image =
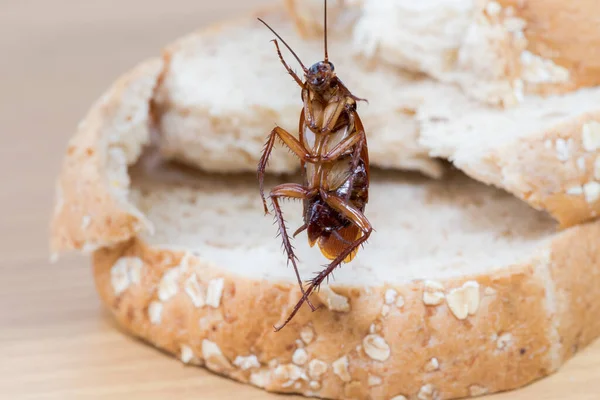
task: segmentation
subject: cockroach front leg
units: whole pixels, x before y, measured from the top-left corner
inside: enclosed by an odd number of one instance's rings
[[[361,237],[351,243],[323,270],[316,275],[311,281],[309,286],[288,317],[282,325],[274,327],[276,332],[280,330],[296,315],[303,303],[308,301],[310,295],[333,271],[337,267],[343,262],[343,260],[365,242],[366,242],[372,233],[373,229],[370,223],[363,213],[351,204],[343,199],[325,192],[321,191],[321,196],[326,202],[329,205],[350,221],[360,228],[363,233]]]
[[[278,199],[281,198],[306,199],[310,196],[309,190],[298,184],[287,183],[279,185],[273,188],[270,195],[279,229],[279,235],[281,236],[285,250],[287,255],[288,261],[292,263],[303,297],[305,293],[301,278],[296,264],[297,258],[294,253],[287,231]],[[307,303],[313,311],[317,310],[307,298]]]
[[[293,78],[300,87],[304,86],[301,80],[298,76],[289,66],[284,59],[281,52],[278,43],[279,42],[275,39],[271,40],[275,45],[277,53],[281,62],[287,71]]]
[[[358,101],[364,101],[368,104],[369,103],[367,99],[360,98],[353,95],[344,83],[336,75],[336,79],[338,84],[353,100]]]
[[[276,126],[271,132],[266,143],[260,160],[258,166],[257,173],[259,181],[259,188],[265,214],[268,214],[268,209],[264,193],[264,177],[266,166],[277,137],[298,157],[303,161],[307,162],[310,158],[310,154],[304,146],[297,139],[284,129]]]

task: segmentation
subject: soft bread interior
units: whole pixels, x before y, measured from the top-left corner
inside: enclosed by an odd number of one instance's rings
[[[368,243],[350,264],[345,264],[335,272],[335,284],[381,284],[385,282],[400,282],[418,279],[443,279],[449,277],[484,273],[529,259],[535,248],[550,238],[556,228],[554,222],[543,213],[535,211],[522,202],[506,193],[471,180],[458,172],[443,181],[430,180],[406,173],[372,171],[372,184],[366,213],[375,230]],[[263,214],[255,175],[226,176],[205,174],[180,168],[155,165],[144,171],[138,168],[134,176],[131,199],[155,225],[154,235],[144,234],[143,239],[155,247],[191,251],[215,267],[255,279],[294,281],[294,272],[287,265],[272,217]],[[309,278],[327,262],[316,248],[309,248],[304,232],[292,240],[300,260],[299,265],[303,279]],[[285,202],[283,209],[289,233],[295,231],[302,223],[300,202]],[[272,185],[281,182],[272,177],[267,184]],[[288,176],[287,181],[299,181]]]
[[[255,18],[248,16],[223,26],[190,34],[167,48],[165,52],[168,65],[157,89],[155,102],[160,121],[163,155],[210,171],[253,172],[268,134],[277,124],[296,136],[302,106],[301,89],[281,64],[272,41],[275,36]],[[427,150],[418,143],[418,127],[413,115],[423,96],[417,90],[423,79],[397,69],[374,65],[366,65],[354,56],[347,36],[332,33],[329,37],[329,55],[339,77],[355,95],[369,101],[359,103],[358,111],[367,132],[372,163],[381,167],[423,171],[428,176],[440,177],[442,172],[438,162],[430,157]],[[323,59],[323,38],[302,39],[294,29],[289,17],[283,10],[271,10],[255,14],[262,18],[286,40],[307,67]],[[278,148],[273,151],[268,171],[277,172],[297,171],[297,161],[286,149]],[[281,50],[287,64],[303,78],[301,67],[280,41]]]

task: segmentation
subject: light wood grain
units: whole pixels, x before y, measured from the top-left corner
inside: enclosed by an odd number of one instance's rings
[[[64,258],[55,266],[47,262],[47,226],[51,208],[53,184],[67,140],[90,105],[117,76],[145,57],[158,54],[160,47],[179,36],[215,20],[240,13],[266,1],[138,0],[3,0],[0,4],[0,180],[3,184],[0,200],[2,215],[0,229],[0,399],[290,399],[295,397],[275,395],[213,375],[200,368],[183,366],[180,362],[122,333],[101,306],[94,289],[87,257],[74,255]],[[520,390],[491,397],[496,400],[516,399],[560,400],[565,399],[591,400],[600,398],[600,345],[598,341],[572,360],[557,374]]]

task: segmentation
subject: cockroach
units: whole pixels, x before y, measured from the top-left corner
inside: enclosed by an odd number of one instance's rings
[[[272,40],[281,63],[301,89],[302,108],[299,123],[299,139],[278,125],[270,132],[257,169],[260,194],[263,203],[265,214],[269,214],[264,191],[264,174],[270,154],[277,138],[300,159],[303,184],[285,183],[274,187],[269,195],[288,261],[293,265],[302,296],[284,323],[274,327],[277,332],[292,319],[305,301],[313,311],[317,310],[309,300],[310,294],[340,265],[351,261],[373,232],[371,224],[364,214],[365,207],[368,201],[369,177],[368,147],[364,128],[357,111],[357,101],[366,100],[354,96],[336,75],[333,63],[329,61],[327,47],[327,4],[324,0],[324,59],[306,68],[298,56],[273,28],[259,18],[262,23],[284,44],[299,63],[304,73],[304,83],[283,58],[277,39]],[[297,259],[293,249],[280,206],[282,198],[300,199],[303,203],[304,224],[294,232],[293,238],[306,229],[310,247],[317,244],[321,252],[330,262],[308,282],[308,287],[304,288],[296,263]]]

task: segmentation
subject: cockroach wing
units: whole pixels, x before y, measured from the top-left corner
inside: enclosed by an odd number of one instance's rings
[[[307,149],[314,152],[316,149],[316,135],[306,124],[302,124],[302,128],[300,138],[301,138],[301,142],[304,146]]]
[[[353,125],[345,124],[340,128],[335,131],[331,132],[328,136],[327,142],[325,148],[327,152],[331,151],[332,149],[345,139],[351,134],[355,134],[354,127]]]
[[[335,162],[326,177],[327,181],[326,181],[328,190],[334,191],[341,187],[344,183],[348,182],[352,172],[351,170],[352,166],[351,164],[353,158],[349,157],[345,157],[340,160]]]

